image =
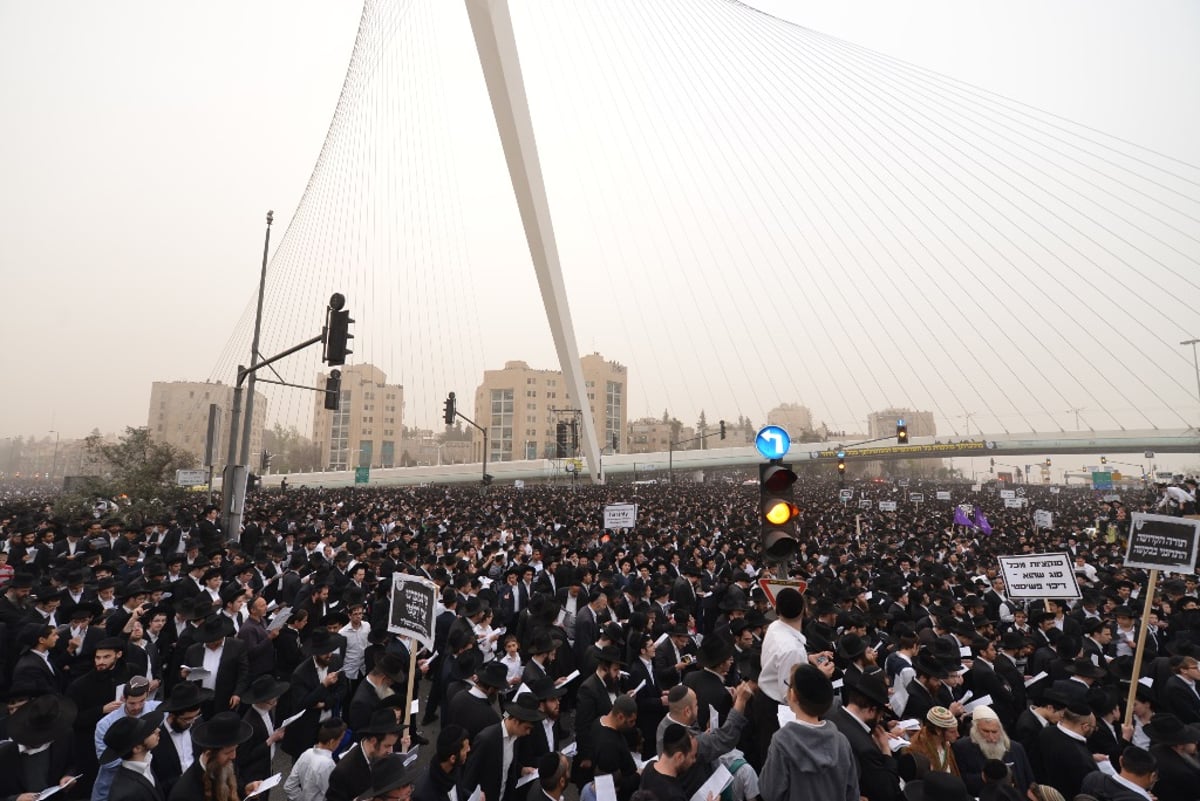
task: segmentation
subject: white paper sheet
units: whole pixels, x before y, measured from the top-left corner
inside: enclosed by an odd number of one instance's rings
[[[124,695],[126,684],[122,683],[116,687],[114,701],[121,701],[124,697]]]
[[[597,801],[617,801],[614,781],[611,774],[602,774],[595,777],[594,781]]]
[[[267,628],[268,632],[279,630],[286,626],[292,615],[292,610],[288,607],[283,607],[273,618]]]
[[[919,720],[915,718],[911,719],[900,720],[897,725],[901,730],[910,731],[920,730],[921,724]]]
[[[709,719],[711,727],[715,729],[719,727],[720,723],[719,713],[715,706],[709,705],[708,709]]]
[[[201,681],[211,675],[210,671],[207,670],[202,667],[184,667],[188,670],[188,674],[186,680],[196,682]]]
[[[572,742],[560,748],[560,753],[564,756],[568,757],[573,757],[577,751],[577,742]]]
[[[1024,684],[1025,687],[1030,687],[1035,683],[1048,677],[1048,673],[1046,671],[1042,671],[1034,676],[1029,677],[1025,679]]]
[[[709,777],[691,797],[691,801],[706,801],[709,795],[719,796],[732,779],[732,775],[724,765],[719,765],[711,776]]]
[[[576,670],[564,677],[564,678],[560,686],[568,684],[579,676],[580,672]]]
[[[538,778],[538,773],[535,771],[524,775],[519,778],[515,785],[518,788],[528,784]]]
[[[82,774],[73,777],[71,782],[64,786],[55,785],[44,789],[37,794],[37,801],[43,801],[43,799],[48,798],[56,794],[62,790],[71,788],[82,776]]]
[[[261,782],[254,792],[247,796],[247,798],[267,792],[272,788],[279,784],[282,778],[282,773],[276,773]]]
[[[640,692],[646,685],[646,681],[644,678],[632,691],[634,695]]]
[[[796,721],[796,718],[790,707],[784,705],[780,705],[777,710],[777,717],[780,729],[782,728],[787,724]]]
[[[974,700],[968,704],[963,705],[966,712],[971,712],[975,709],[982,706],[990,706],[992,702],[992,699],[990,695],[986,695]]]
[[[279,724],[277,728],[284,728],[301,718],[308,710],[305,709],[286,719]]]
[[[1149,677],[1144,677],[1139,679],[1139,684],[1147,687],[1152,689],[1154,682],[1153,678]]]

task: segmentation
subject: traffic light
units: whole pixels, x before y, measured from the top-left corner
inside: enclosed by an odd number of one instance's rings
[[[1106,456],[1101,456],[1100,461],[1102,466],[1103,465],[1107,465],[1107,460]]]
[[[450,392],[444,403],[444,421],[446,425],[453,425],[456,414],[456,396],[454,392]]]
[[[556,458],[566,458],[567,454],[567,423],[559,421],[556,426]]]
[[[1051,465],[1051,458],[1047,457],[1045,461],[1045,467],[1050,469]]]
[[[348,341],[354,337],[349,332],[349,326],[355,321],[350,318],[348,310],[344,309],[345,299],[340,293],[335,293],[330,299],[327,315],[325,338],[324,361],[331,366],[339,366],[345,364],[346,356],[354,352],[348,348]]]
[[[330,372],[326,379],[325,389],[324,408],[328,410],[336,411],[338,409],[340,392],[341,371],[335,369]]]
[[[787,561],[797,551],[796,520],[800,512],[794,502],[794,484],[798,478],[788,464],[776,461],[760,464],[760,519],[763,551],[768,561]]]
[[[720,440],[726,440],[726,422],[723,420],[719,420],[719,436]]]
[[[991,458],[990,461],[989,473],[990,473],[994,474],[995,462],[994,458]]]
[[[490,474],[483,474],[481,482],[483,486],[488,486],[492,484],[494,477]]]
[[[845,451],[840,449],[837,453],[837,470],[840,478],[844,479],[846,470],[845,457]]]
[[[907,445],[909,441],[907,426],[903,418],[897,420],[896,432],[897,441],[899,445]]]
[[[266,473],[270,468],[273,456],[270,452],[264,449],[261,453],[260,470],[261,473]]]

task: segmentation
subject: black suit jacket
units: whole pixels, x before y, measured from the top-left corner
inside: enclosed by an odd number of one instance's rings
[[[494,704],[487,700],[479,698],[468,689],[460,692],[450,699],[446,711],[445,720],[463,726],[466,730],[469,737],[473,739],[486,728],[500,721],[500,716]]]
[[[340,671],[341,664],[336,655],[328,671],[338,671],[337,682],[327,687],[319,678],[313,658],[306,658],[290,676],[289,709],[296,711],[306,710],[303,717],[289,725],[281,744],[286,752],[295,759],[315,743],[322,711],[336,710],[345,702],[348,691],[348,680]],[[318,709],[318,704],[324,705]]]
[[[515,798],[515,784],[521,773],[521,765],[515,754],[506,777],[501,775],[503,760],[503,737],[501,729],[504,723],[495,723],[481,731],[472,741],[471,748],[464,770],[460,796],[467,797],[477,785],[482,788],[485,799],[499,799],[502,783],[505,787],[505,798],[511,799]]]
[[[827,717],[849,741],[858,765],[860,794],[870,801],[899,801],[903,796],[897,764],[894,757],[881,753],[871,736],[842,706],[836,704]]]
[[[1185,723],[1200,723],[1200,699],[1180,676],[1174,674],[1167,681],[1163,691],[1164,709],[1176,715]]]
[[[593,722],[609,712],[613,706],[607,689],[595,673],[581,683],[578,690],[575,722],[578,750],[576,761],[592,760],[590,731]]]
[[[238,747],[237,760],[240,775],[244,784],[265,779],[272,774],[271,765],[270,747],[266,742],[269,735],[258,711],[251,706],[242,719],[251,726],[253,733],[250,739]],[[273,724],[278,722],[272,713]]]
[[[1200,785],[1200,771],[1188,764],[1169,746],[1157,745],[1150,749],[1158,761],[1158,780],[1152,790],[1158,801],[1193,801],[1197,796],[1197,789]]]
[[[330,774],[326,801],[352,801],[371,786],[371,768],[360,745],[356,746],[344,755]]]
[[[173,787],[180,777],[183,771],[178,752],[171,738],[169,730],[169,724],[164,720],[159,729],[160,736],[158,745],[152,751],[153,757],[151,764],[156,781],[165,796],[170,796]],[[193,746],[193,756],[198,755],[198,750]]]
[[[27,651],[18,658],[12,674],[11,686],[21,686],[32,688],[34,697],[46,694],[54,694],[62,691],[62,674],[53,672],[44,659],[32,651]]]
[[[17,744],[12,741],[0,743],[0,798],[6,801],[27,792],[37,793],[46,788],[57,783],[65,776],[76,775],[71,738],[63,738],[54,742],[49,749],[49,760],[43,778],[38,778],[35,786],[25,786],[25,772],[22,768],[22,763]]]
[[[350,701],[345,719],[348,726],[352,731],[356,731],[368,725],[371,714],[379,703],[379,697],[373,685],[364,678],[358,685]]]
[[[1070,737],[1062,731],[1055,724],[1043,729],[1039,736],[1039,748],[1046,754],[1042,764],[1043,776],[1039,780],[1059,790],[1065,798],[1071,799],[1080,792],[1083,779],[1090,773],[1099,769],[1086,743]]]
[[[108,797],[109,801],[165,801],[165,795],[160,787],[150,782],[134,770],[121,766],[117,771]]]
[[[973,691],[974,697],[981,698],[986,695],[990,695],[992,699],[991,707],[996,713],[1006,731],[1011,731],[1014,726],[1020,710],[1010,683],[993,668],[979,659],[975,659],[967,674],[966,681],[968,688]]]
[[[732,697],[725,685],[723,679],[705,668],[688,673],[683,682],[696,693],[698,704],[698,713],[696,725],[702,730],[707,730],[710,716],[709,707],[715,707],[720,718],[714,725],[714,729],[726,720],[733,705]]]
[[[235,695],[242,696],[250,683],[250,677],[246,644],[236,638],[226,637],[217,670],[213,702],[214,714],[229,709],[230,699]],[[185,657],[185,666],[198,667],[203,666],[204,652],[207,646],[203,643],[196,643],[188,647]]]

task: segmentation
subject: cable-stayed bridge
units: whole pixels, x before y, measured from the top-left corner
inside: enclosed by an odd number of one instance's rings
[[[357,319],[355,359],[379,366],[405,388],[404,425],[430,425],[448,389],[467,399],[485,371],[513,357],[565,371],[573,398],[588,390],[570,368],[582,349],[598,350],[630,368],[628,407],[641,411],[757,420],[779,402],[803,402],[829,429],[858,430],[869,411],[892,406],[933,410],[944,441],[981,440],[1012,453],[1198,451],[1192,354],[1178,344],[1200,331],[1200,168],[1177,158],[726,0],[569,4],[504,3],[367,0],[340,99],[306,192],[269,265],[262,352],[277,352],[312,329],[330,292],[345,291]],[[281,390],[270,395],[271,418],[303,428],[311,418],[312,395]],[[247,355],[253,302],[212,374],[224,380]],[[620,471],[633,455],[600,456],[593,431],[587,469]],[[316,356],[281,367],[295,383],[311,383]],[[728,449],[675,453],[684,461],[752,458]]]

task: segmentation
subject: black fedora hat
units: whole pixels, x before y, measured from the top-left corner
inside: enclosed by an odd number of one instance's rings
[[[416,770],[409,767],[405,756],[401,754],[390,754],[380,759],[371,766],[370,787],[353,801],[366,801],[383,796],[397,789],[414,784],[417,775]]]
[[[557,646],[553,639],[547,631],[541,630],[534,633],[530,644],[525,650],[531,655],[535,655],[547,653],[557,650]]]
[[[732,644],[723,637],[709,636],[702,641],[698,651],[697,662],[701,667],[710,668],[715,667],[732,658],[734,654]]]
[[[290,689],[290,683],[285,681],[278,681],[272,676],[268,674],[263,674],[254,679],[250,686],[241,698],[242,702],[248,704],[257,704],[278,698]]]
[[[1174,714],[1168,713],[1155,714],[1150,723],[1145,725],[1144,730],[1154,744],[1173,745],[1182,745],[1200,742],[1200,727],[1186,724]]]
[[[475,672],[476,682],[480,685],[503,689],[508,686],[507,669],[501,662],[493,661],[485,664]]]
[[[626,665],[618,649],[614,646],[609,645],[602,648],[598,649],[597,658],[600,663],[609,664],[614,664],[623,667]]]
[[[192,728],[194,745],[202,749],[220,749],[241,744],[249,740],[253,733],[252,727],[241,719],[235,712],[225,711],[217,714],[210,720],[199,723]]]
[[[382,653],[375,660],[373,668],[374,670],[384,674],[387,678],[393,682],[402,682],[407,680],[407,667],[404,660],[396,654],[390,653]]]
[[[72,608],[70,612],[67,616],[67,620],[79,620],[86,617],[93,620],[100,616],[103,612],[102,606],[98,603],[90,601],[83,601]]]
[[[973,801],[973,797],[968,791],[964,782],[960,777],[936,771],[931,771],[925,775],[923,779],[906,783],[904,790],[904,794],[907,801]]]
[[[847,634],[842,637],[838,645],[838,651],[840,656],[844,659],[852,661],[866,653],[868,646],[867,642],[863,638],[856,634]]]
[[[533,693],[527,692],[520,694],[513,702],[506,704],[505,709],[508,715],[522,721],[534,723],[544,720],[546,716],[539,707],[539,701]]]
[[[949,672],[943,663],[934,654],[927,650],[922,650],[913,659],[912,666],[917,674],[939,679],[944,679],[949,676]]]
[[[528,685],[530,692],[540,701],[563,697],[567,692],[567,688],[563,686],[557,686],[554,679],[548,677],[544,677],[533,681]]]
[[[17,709],[8,719],[8,736],[19,745],[29,748],[35,748],[65,737],[73,733],[73,726],[77,711],[76,705],[71,700],[59,695],[43,695],[34,699]]]
[[[1080,657],[1065,666],[1065,670],[1070,674],[1087,678],[1100,679],[1107,677],[1107,671],[1095,664],[1087,657]]]
[[[185,710],[198,708],[204,703],[212,699],[213,692],[203,688],[199,683],[184,681],[176,684],[166,702],[159,707],[162,711],[173,713]]]
[[[106,748],[100,755],[99,760],[101,764],[113,761],[132,751],[135,746],[145,741],[161,723],[165,713],[159,708],[139,718],[126,717],[120,718],[113,723],[103,737]]]
[[[889,695],[882,671],[876,671],[868,673],[862,673],[855,679],[846,682],[846,688],[861,694],[878,706],[885,709],[889,709]]]
[[[209,643],[223,639],[227,636],[228,632],[225,621],[219,616],[213,616],[203,621],[196,629],[194,636],[197,641],[203,643]]]
[[[378,736],[402,731],[406,724],[397,722],[395,709],[389,706],[373,709],[367,725],[355,733],[361,736]]]
[[[318,656],[332,653],[333,651],[337,650],[339,643],[332,633],[325,629],[318,628],[313,633],[308,640],[303,649],[306,657]]]

